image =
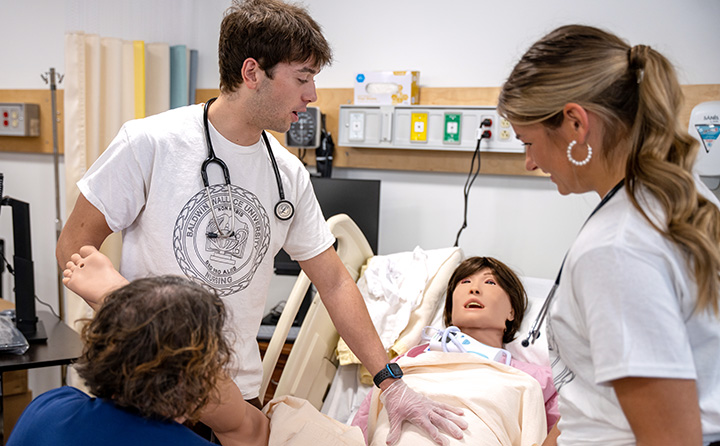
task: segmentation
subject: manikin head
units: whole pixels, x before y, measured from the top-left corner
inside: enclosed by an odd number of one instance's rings
[[[468,335],[473,336],[473,332],[486,332],[493,340],[496,336],[498,341],[490,343],[487,338],[478,340],[489,345],[493,343],[507,343],[512,341],[521,324],[527,305],[526,292],[519,278],[508,266],[494,258],[488,257],[472,257],[463,261],[455,270],[448,283],[444,319],[446,325],[455,325]],[[497,347],[502,345],[491,345]]]

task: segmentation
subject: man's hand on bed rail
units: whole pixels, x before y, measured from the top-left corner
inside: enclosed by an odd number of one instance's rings
[[[457,439],[463,439],[463,430],[468,427],[468,423],[461,417],[463,413],[462,409],[457,408],[431,400],[408,387],[400,378],[385,389],[381,395],[381,399],[386,408],[390,425],[390,429],[385,443],[391,446],[399,441],[402,430],[403,421],[409,421],[424,430],[439,445],[445,446],[448,442],[441,430]]]

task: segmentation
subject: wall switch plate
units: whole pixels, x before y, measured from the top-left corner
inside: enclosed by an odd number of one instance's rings
[[[0,136],[9,136],[36,137],[40,135],[39,105],[26,103],[0,103]]]

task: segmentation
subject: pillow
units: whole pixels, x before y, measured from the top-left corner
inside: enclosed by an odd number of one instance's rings
[[[427,282],[420,307],[413,311],[407,326],[399,336],[391,350],[393,355],[400,355],[422,342],[422,335],[425,326],[441,326],[445,303],[445,294],[448,282],[454,271],[464,258],[463,251],[459,248],[455,247],[428,251],[443,260],[435,272]]]
[[[538,315],[552,287],[554,281],[550,279],[546,279],[527,277],[520,277],[526,290],[528,298],[528,306],[519,330],[516,334],[516,338],[510,343],[506,344],[506,349],[512,354],[514,358],[530,363],[540,365],[550,366],[547,343],[547,334],[545,331],[545,322],[540,328],[540,336],[531,344],[527,347],[523,347],[521,343],[527,338],[528,334]]]

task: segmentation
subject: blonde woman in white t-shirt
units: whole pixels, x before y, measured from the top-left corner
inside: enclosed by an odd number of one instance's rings
[[[716,197],[691,173],[698,146],[678,119],[684,99],[671,62],[647,45],[630,45],[610,33],[589,26],[569,25],[556,29],[531,46],[512,71],[500,94],[498,111],[509,120],[526,149],[526,169],[547,172],[561,194],[595,192],[603,199],[581,230],[566,257],[555,296],[549,306],[547,334],[560,408],[559,445],[702,445],[720,441],[720,214]]]

